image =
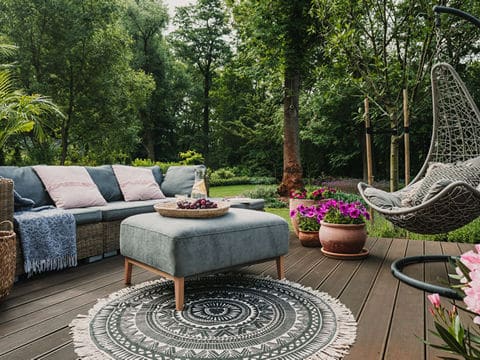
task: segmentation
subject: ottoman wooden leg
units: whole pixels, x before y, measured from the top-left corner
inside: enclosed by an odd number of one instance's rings
[[[277,272],[278,277],[279,279],[283,279],[285,278],[284,263],[284,256],[280,256],[276,258]]]
[[[174,277],[174,282],[175,298],[176,310],[178,311],[182,311],[184,306],[184,277]]]
[[[126,256],[125,259],[125,273],[124,277],[125,285],[129,285],[131,284],[132,270],[132,264]]]

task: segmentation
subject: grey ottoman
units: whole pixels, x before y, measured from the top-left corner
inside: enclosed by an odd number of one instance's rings
[[[120,232],[120,251],[125,257],[125,283],[130,284],[133,264],[150,270],[174,281],[176,306],[177,310],[183,310],[184,286],[184,277],[249,263],[276,259],[279,278],[284,278],[283,257],[288,251],[289,235],[288,224],[281,217],[268,213],[249,210],[231,208],[227,214],[221,217],[206,219],[192,219],[163,217],[156,213],[149,213],[132,216],[122,221]]]

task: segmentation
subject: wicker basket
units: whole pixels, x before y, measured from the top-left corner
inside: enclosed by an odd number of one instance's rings
[[[9,294],[14,282],[16,263],[16,235],[13,229],[13,222],[7,220],[0,222],[0,229],[5,224],[9,225],[10,230],[0,230],[0,299]]]

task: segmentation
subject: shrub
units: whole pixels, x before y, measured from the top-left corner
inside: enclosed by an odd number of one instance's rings
[[[252,190],[248,190],[241,193],[240,196],[244,197],[255,198],[261,198],[265,200],[265,207],[270,208],[284,208],[289,206],[287,204],[279,200],[277,192],[277,185],[273,186],[259,186]]]
[[[199,165],[204,164],[205,160],[203,155],[193,150],[188,150],[185,152],[181,152],[179,153],[180,163],[182,165]]]
[[[155,166],[155,165],[159,166],[162,172],[162,174],[165,174],[170,166],[177,166],[184,165],[178,162],[155,162],[149,159],[142,159],[136,158],[131,164],[132,166],[145,167]]]
[[[221,182],[222,180],[234,178],[235,177],[235,173],[227,168],[221,168],[219,169],[211,172],[209,175],[210,184],[213,184]]]

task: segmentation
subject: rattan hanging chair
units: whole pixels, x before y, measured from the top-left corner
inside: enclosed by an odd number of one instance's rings
[[[480,113],[476,105],[456,71],[447,63],[438,63],[432,67],[431,76],[433,108],[433,126],[431,144],[426,160],[418,174],[408,186],[392,194],[402,198],[424,177],[430,163],[455,164],[459,162],[463,162],[480,156]],[[413,232],[425,234],[432,234],[445,233],[460,228],[480,216],[480,192],[474,187],[465,182],[460,180],[451,183],[436,195],[426,201],[414,206],[386,209],[373,202],[364,194],[369,185],[359,182],[358,187],[360,193],[369,206],[395,225]]]

